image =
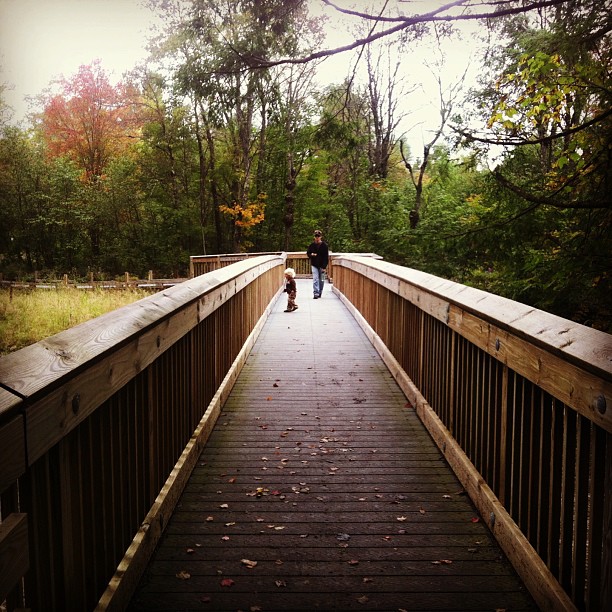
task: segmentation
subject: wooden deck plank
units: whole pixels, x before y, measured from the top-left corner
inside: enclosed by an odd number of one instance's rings
[[[372,346],[338,299],[326,289],[322,300],[309,300],[309,280],[298,280],[298,311],[287,315],[281,297],[245,365],[180,500],[131,605],[130,610],[530,610],[537,609],[411,407]],[[253,568],[241,560],[257,562]]]

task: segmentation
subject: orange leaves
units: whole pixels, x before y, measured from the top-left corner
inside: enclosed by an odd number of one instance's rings
[[[250,202],[243,206],[239,203],[235,202],[230,206],[224,205],[219,206],[219,210],[224,214],[233,220],[234,224],[239,227],[246,229],[250,228],[262,222],[266,216],[264,215],[266,194],[259,194],[255,202]]]

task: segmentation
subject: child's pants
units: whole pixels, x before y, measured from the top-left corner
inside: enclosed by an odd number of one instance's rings
[[[291,310],[295,309],[296,306],[295,301],[297,293],[296,291],[290,291],[292,292],[288,292],[288,296],[287,309],[291,309]]]

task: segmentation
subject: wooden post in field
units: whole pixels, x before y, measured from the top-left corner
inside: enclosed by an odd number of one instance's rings
[[[68,276],[69,275],[65,274],[63,276],[63,284],[66,288],[68,285]]]
[[[125,278],[126,288],[129,284],[130,278],[129,272],[125,272]]]
[[[151,270],[149,270],[148,275],[148,280],[151,281],[153,280],[153,271]]]
[[[94,274],[91,270],[89,274],[90,280],[90,284],[92,284],[93,286],[94,280]]]

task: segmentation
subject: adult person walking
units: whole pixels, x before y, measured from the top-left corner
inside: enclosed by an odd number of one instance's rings
[[[322,294],[326,269],[328,265],[329,255],[328,245],[322,240],[322,233],[319,229],[314,231],[314,240],[307,249],[307,254],[311,263],[313,278],[313,287],[314,299],[320,298]]]

